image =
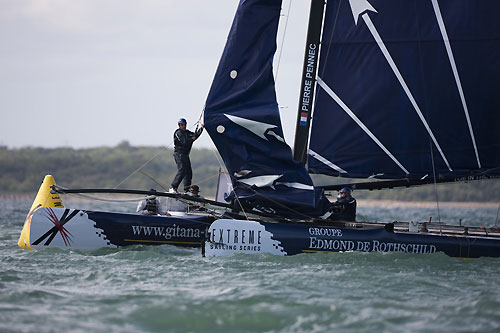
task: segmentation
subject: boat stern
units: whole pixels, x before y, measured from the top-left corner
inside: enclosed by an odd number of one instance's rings
[[[31,217],[32,218],[34,212],[40,208],[45,207],[60,208],[64,208],[63,202],[59,194],[55,194],[51,193],[51,186],[55,185],[54,179],[52,175],[46,175],[40,187],[36,197],[29,211],[22,230],[20,237],[18,241],[18,246],[23,249],[33,250],[30,243]]]

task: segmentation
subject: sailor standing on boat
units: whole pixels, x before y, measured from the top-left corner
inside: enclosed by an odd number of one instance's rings
[[[184,180],[184,190],[187,191],[191,185],[192,175],[192,170],[189,155],[193,142],[200,136],[204,127],[203,123],[194,133],[186,129],[187,125],[187,121],[183,118],[180,118],[178,122],[179,127],[174,133],[174,157],[178,171],[171,185],[173,185],[169,192],[177,193],[177,190],[182,180]]]
[[[354,222],[356,215],[356,208],[357,204],[356,200],[352,195],[352,190],[346,187],[341,189],[339,195],[336,202],[331,205],[330,209],[329,209],[332,213],[328,219],[332,220],[336,220],[349,221]]]

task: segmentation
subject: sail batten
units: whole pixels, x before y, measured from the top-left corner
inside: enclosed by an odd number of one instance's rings
[[[383,54],[397,78],[417,114],[432,140],[436,146],[448,169],[452,171],[451,167],[442,150],[429,125],[420,108],[401,73],[394,61],[377,30],[371,20],[369,15],[366,13],[362,15],[362,16],[367,26],[374,37]]]
[[[481,176],[495,176],[500,174],[500,102],[496,97],[500,81],[500,24],[495,16],[500,8],[500,2],[493,0],[476,1],[472,0],[353,0],[347,1],[329,0],[327,4],[322,39],[322,50],[329,50],[320,55],[318,88],[314,109],[309,149],[322,159],[310,155],[308,161],[309,172],[354,178],[369,178],[418,180],[424,177],[441,180]],[[332,161],[348,173],[340,172],[323,161]]]
[[[331,168],[336,171],[340,173],[348,173],[348,172],[332,162],[323,157],[319,154],[309,149],[309,151],[308,152],[310,156],[318,160]]]
[[[481,165],[478,152],[476,143],[467,105],[464,94],[458,71],[456,65],[450,42],[446,29],[441,13],[439,5],[437,0],[432,0],[432,3],[443,39],[450,62],[456,83],[460,96],[467,122],[477,161],[479,169]]]
[[[409,174],[409,172],[379,140],[366,126],[349,108],[333,91],[325,82],[318,77],[317,82],[335,101],[356,123],[387,155],[407,174]]]

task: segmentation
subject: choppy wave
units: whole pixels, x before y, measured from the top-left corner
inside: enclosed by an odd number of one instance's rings
[[[4,332],[166,332],[347,332],[402,331],[420,332],[439,331],[494,331],[500,329],[500,292],[498,287],[499,259],[485,258],[470,260],[451,258],[441,254],[415,256],[398,253],[321,253],[282,257],[267,255],[235,255],[219,258],[202,258],[199,249],[186,249],[169,246],[136,246],[120,249],[102,249],[90,252],[56,249],[25,251],[17,248],[17,241],[30,202],[0,200],[0,220],[2,228],[0,235],[0,331]],[[396,215],[403,214],[398,220],[428,218],[426,208],[395,208],[359,207],[361,217],[381,220],[394,220]],[[463,218],[469,222],[495,218],[497,210],[462,210],[455,208],[441,211],[442,216]]]

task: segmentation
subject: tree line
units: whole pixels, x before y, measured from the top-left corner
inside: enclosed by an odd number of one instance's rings
[[[81,149],[67,148],[36,148],[30,147],[14,149],[0,147],[0,193],[36,193],[45,175],[49,174],[54,176],[56,183],[67,188],[112,188],[148,190],[152,188],[161,191],[167,191],[177,171],[173,156],[173,150],[165,147],[144,146],[138,147],[131,146],[126,140],[114,147],[101,147]],[[220,168],[216,151],[208,149],[194,149],[191,154],[191,159],[193,171],[193,184],[199,184],[202,192],[208,196],[214,196],[217,184],[217,176]]]
[[[0,194],[27,194],[36,193],[45,175],[52,174],[59,185],[69,188],[107,188],[168,190],[177,171],[172,150],[161,146],[131,146],[126,140],[116,146],[79,149],[65,147],[59,148],[43,148],[29,147],[12,149],[0,146]],[[431,185],[388,190],[355,191],[355,197],[359,199],[375,199],[413,201],[447,201],[500,202],[500,179],[459,183]],[[193,184],[198,184],[204,197],[215,197],[219,170],[224,167],[219,164],[221,158],[214,149],[193,149],[190,155],[193,169]],[[346,179],[342,179],[323,176],[312,176],[316,184],[346,183]]]

